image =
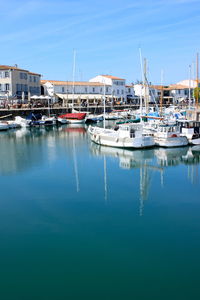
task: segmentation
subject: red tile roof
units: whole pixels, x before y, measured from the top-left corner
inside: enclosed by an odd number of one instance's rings
[[[126,80],[124,79],[110,75],[101,75],[101,76],[112,79],[121,80]]]
[[[27,72],[32,75],[40,75],[41,77],[41,74],[29,72],[28,70],[23,69],[19,68],[16,66],[2,65],[0,65],[0,70],[15,70],[20,71]]]
[[[52,83],[54,85],[72,85],[74,84],[76,86],[104,86],[104,84],[97,82],[89,82],[79,81],[81,82],[77,81],[73,82],[74,81],[64,81],[48,80],[41,80],[41,84],[44,84],[48,82]]]

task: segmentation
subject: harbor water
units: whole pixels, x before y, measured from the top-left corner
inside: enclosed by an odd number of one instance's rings
[[[0,185],[1,189],[0,212],[0,300],[25,300],[104,299],[125,300],[134,299],[169,299],[184,300],[199,299],[200,289],[200,146],[167,149],[161,148],[134,151],[98,146],[90,141],[86,127],[66,125],[62,127],[23,129],[0,132]]]

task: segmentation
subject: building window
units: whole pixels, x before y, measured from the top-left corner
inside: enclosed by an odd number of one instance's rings
[[[119,94],[119,88],[117,91],[117,94]]]
[[[106,92],[108,92],[108,87],[106,87]]]
[[[33,77],[34,81],[34,82],[38,82],[36,80],[36,76]]]
[[[2,85],[0,83],[0,92],[2,89]]]
[[[26,81],[28,77],[26,73],[24,73],[20,72],[20,79],[25,79]]]
[[[122,96],[124,93],[123,89],[121,92]]]
[[[92,90],[94,94],[95,91],[95,88],[93,86]]]
[[[9,84],[5,84],[5,90],[8,91],[9,91]]]
[[[100,93],[102,93],[102,88],[100,88]]]
[[[29,81],[32,82],[32,76],[29,76]]]
[[[64,87],[62,87],[62,93],[66,92],[64,91]]]
[[[87,93],[87,87],[85,87],[85,93]]]
[[[9,76],[9,72],[7,70],[5,73],[5,78],[8,78]]]
[[[128,92],[131,93],[131,89],[129,87]]]

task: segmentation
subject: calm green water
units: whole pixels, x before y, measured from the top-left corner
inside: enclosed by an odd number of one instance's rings
[[[84,128],[63,127],[50,129],[20,130],[0,133],[0,185],[1,189],[0,206],[0,300],[63,299],[163,299],[189,299],[200,299],[200,147],[173,149],[154,149],[142,151],[126,151],[97,146],[91,143]]]

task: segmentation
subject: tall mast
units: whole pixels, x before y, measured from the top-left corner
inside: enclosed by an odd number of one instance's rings
[[[161,90],[160,105],[160,114],[162,117],[162,113],[163,101],[163,70],[161,70]]]
[[[196,104],[196,108],[198,108],[199,98],[199,92],[198,88],[199,78],[198,79],[199,75],[199,65],[198,67],[199,61],[199,53],[197,53],[196,69],[196,73],[197,77],[196,82],[197,80],[197,91]]]
[[[188,109],[191,109],[191,65],[189,65],[189,96],[188,94],[189,99],[189,103],[187,104],[189,104]]]
[[[145,106],[145,111],[147,115],[148,111],[148,106],[147,101],[148,103],[147,98],[147,82],[146,78],[147,66],[147,62],[145,57],[144,60],[144,92]]]
[[[73,54],[73,84],[72,99],[72,110],[74,106],[74,97],[75,89],[74,91],[75,87],[75,69],[76,65],[75,67],[76,57],[76,52],[74,49]]]
[[[143,105],[142,101],[143,103],[142,94],[142,87],[144,87],[144,73],[143,64],[142,55],[141,48],[139,48],[140,58],[141,75],[142,79],[142,85],[140,95],[140,112],[142,116],[142,109]]]
[[[105,81],[105,77],[104,80],[104,95],[103,99],[104,107],[104,117],[103,121],[104,119],[103,124],[104,130],[105,128],[105,111],[106,109],[105,108],[106,96],[105,97],[106,93]]]

